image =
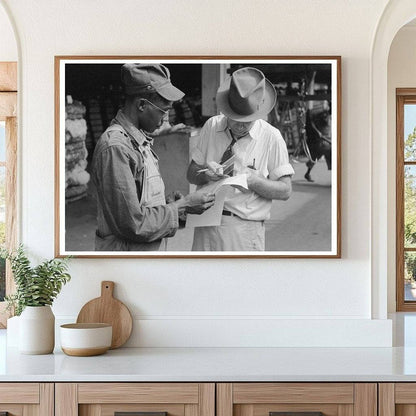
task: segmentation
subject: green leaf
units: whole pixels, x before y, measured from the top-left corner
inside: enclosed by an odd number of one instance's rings
[[[45,260],[44,262],[34,267],[31,266],[30,262],[23,246],[21,244],[16,250],[8,252],[6,249],[0,249],[0,257],[9,260],[16,286],[16,293],[6,297],[7,307],[14,310],[16,315],[20,315],[25,306],[38,306],[51,305],[61,290],[64,284],[70,281],[71,277],[68,271],[68,266],[69,258]]]

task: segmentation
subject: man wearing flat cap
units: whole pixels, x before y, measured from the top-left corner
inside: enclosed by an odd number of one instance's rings
[[[98,205],[97,214],[96,251],[156,251],[163,248],[163,239],[174,235],[178,228],[178,216],[186,212],[201,213],[213,204],[214,196],[201,193],[190,194],[167,205],[165,197],[165,187],[159,170],[158,159],[152,148],[152,139],[148,134],[156,130],[162,123],[171,108],[173,102],[181,99],[185,94],[172,85],[168,68],[157,64],[125,64],[120,71],[126,94],[125,105],[117,114],[99,140],[94,151],[92,176],[97,192]]]
[[[290,164],[285,142],[279,131],[263,119],[274,107],[276,100],[276,92],[273,85],[268,81],[260,70],[250,67],[244,67],[237,70],[219,86],[216,98],[217,108],[222,114],[210,118],[203,127],[193,152],[191,164],[188,169],[188,181],[200,186],[223,178],[230,175],[247,174],[248,192],[231,187],[226,197],[222,214],[221,225],[195,228],[193,246],[193,251],[265,251],[265,230],[264,221],[270,218],[272,200],[287,200],[291,194],[291,177],[295,172]]]

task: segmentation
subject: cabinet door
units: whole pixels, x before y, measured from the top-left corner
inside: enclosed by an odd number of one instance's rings
[[[54,416],[54,385],[50,383],[0,383],[0,415],[15,416]]]
[[[377,416],[377,385],[373,383],[219,383],[217,387],[217,416]]]
[[[75,384],[65,383],[58,383],[55,387],[55,416],[122,416],[128,412],[132,416],[136,413],[140,416],[215,416],[215,384],[211,383],[79,383]]]
[[[379,410],[380,416],[416,416],[416,383],[379,383]]]

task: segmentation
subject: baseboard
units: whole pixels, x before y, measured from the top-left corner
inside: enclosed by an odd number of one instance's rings
[[[132,347],[392,347],[392,320],[351,319],[228,319],[168,319],[150,319],[142,318],[134,320],[133,332],[125,347]],[[72,319],[57,317],[57,323],[69,323]]]

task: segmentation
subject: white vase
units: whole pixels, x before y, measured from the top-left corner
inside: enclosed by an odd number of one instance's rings
[[[27,306],[25,308],[20,316],[19,323],[19,352],[23,354],[48,354],[53,352],[54,346],[55,336],[54,332],[55,328],[55,318],[50,306]]]
[[[7,346],[10,347],[18,347],[19,343],[19,324],[20,316],[15,316],[7,319],[7,331],[6,335],[7,341]]]

